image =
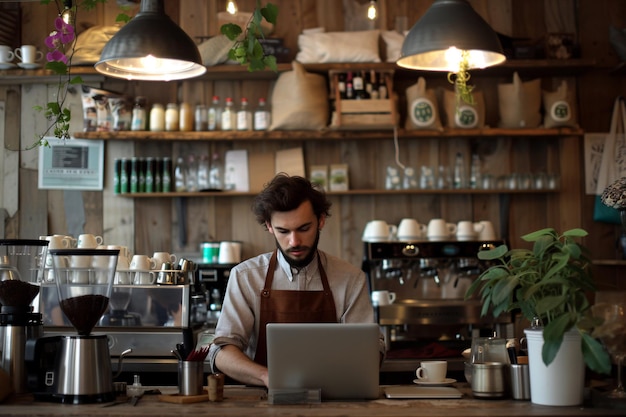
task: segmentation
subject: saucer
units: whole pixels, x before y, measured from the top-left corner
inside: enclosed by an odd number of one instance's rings
[[[0,70],[5,70],[14,68],[17,66],[13,63],[5,62],[1,62],[3,63],[0,63]]]
[[[22,62],[17,64],[20,68],[27,69],[36,69],[41,67],[41,65],[37,63],[24,63]]]
[[[450,385],[458,381],[455,380],[457,379],[447,378],[442,381],[438,382],[434,382],[424,381],[418,379],[414,379],[414,383],[419,385],[426,386],[445,386]]]

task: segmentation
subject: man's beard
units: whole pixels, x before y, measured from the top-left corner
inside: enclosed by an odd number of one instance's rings
[[[282,249],[277,239],[276,240],[276,245],[278,249],[283,255],[285,259],[291,267],[299,269],[304,267],[308,265],[312,261],[316,254],[319,241],[320,237],[320,232],[318,229],[315,240],[313,244],[309,249],[309,253],[307,254],[305,258],[299,259],[294,259],[289,253],[289,252]]]

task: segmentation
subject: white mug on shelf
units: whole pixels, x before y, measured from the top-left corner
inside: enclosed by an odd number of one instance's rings
[[[410,218],[405,218],[400,221],[397,230],[397,234],[398,240],[405,241],[412,241],[416,240],[423,239],[427,231],[427,226],[419,223],[416,219]]]
[[[444,241],[449,239],[452,235],[456,234],[457,229],[457,225],[453,223],[449,223],[444,220],[445,219],[438,218],[434,219],[431,219],[428,225],[427,234],[428,240],[435,241]]]
[[[171,254],[168,252],[162,251],[158,251],[160,252],[154,252],[153,257],[152,257],[155,261],[156,262],[155,269],[161,269],[162,265],[165,263],[175,264],[177,257],[175,254]]]
[[[482,241],[489,241],[494,240],[496,239],[496,235],[494,227],[491,221],[487,220],[482,220],[484,221],[480,221],[480,223],[483,227],[481,231],[479,232],[478,239]]]
[[[93,234],[80,234],[77,240],[77,248],[84,248],[95,249],[104,242],[102,236],[98,236]]]
[[[386,221],[382,220],[372,220],[366,224],[364,231],[362,240],[372,242],[379,242],[393,240],[397,232],[397,226],[393,225],[389,225]]]
[[[10,63],[14,58],[14,53],[9,46],[5,45],[0,45],[0,63]]]
[[[478,236],[479,232],[483,230],[484,225],[478,222],[474,222],[465,220],[458,222],[457,227],[457,233],[456,231],[457,240],[462,241],[475,240]]]
[[[25,64],[33,64],[43,59],[43,52],[38,50],[37,50],[36,46],[32,45],[23,45],[19,48],[16,48],[14,52],[15,56],[21,61]]]

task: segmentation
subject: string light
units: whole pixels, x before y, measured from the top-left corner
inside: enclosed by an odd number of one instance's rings
[[[238,8],[236,2],[233,0],[229,0],[227,3],[226,10],[229,14],[233,15],[237,14],[238,10]]]
[[[378,12],[376,2],[376,0],[370,0],[370,2],[369,6],[367,10],[367,16],[369,20],[376,20],[378,16]]]

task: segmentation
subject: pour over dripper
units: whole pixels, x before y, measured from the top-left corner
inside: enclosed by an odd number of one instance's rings
[[[0,240],[0,301],[3,311],[12,310],[11,312],[17,312],[16,310],[32,311],[31,303],[39,293],[39,279],[42,275],[43,269],[43,261],[46,255],[48,242],[44,240],[30,240],[12,239],[10,240]]]
[[[61,310],[80,335],[85,336],[89,335],[108,307],[112,291],[112,286],[117,264],[119,250],[115,249],[51,249],[50,253],[53,263]]]

